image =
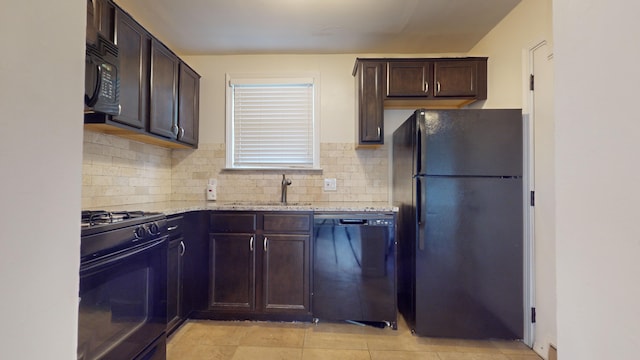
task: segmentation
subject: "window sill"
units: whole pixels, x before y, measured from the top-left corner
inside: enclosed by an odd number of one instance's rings
[[[261,172],[259,173],[269,172],[280,173],[284,172],[289,173],[322,173],[324,169],[320,168],[223,168],[221,172]]]

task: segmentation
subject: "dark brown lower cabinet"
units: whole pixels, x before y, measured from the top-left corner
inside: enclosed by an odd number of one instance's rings
[[[182,309],[183,288],[184,264],[183,257],[186,252],[183,234],[184,220],[184,216],[171,216],[167,218],[167,224],[169,237],[167,265],[167,330],[169,333],[181,323],[184,315]]]
[[[211,263],[212,268],[211,275],[211,281],[210,308],[224,310],[253,311],[255,307],[255,257],[254,234],[231,234],[219,233],[210,235]]]
[[[171,241],[170,240],[168,250],[167,275],[167,328],[170,332],[181,323],[183,316],[182,308],[183,286],[182,282],[183,274],[183,267],[184,263],[182,258],[184,242],[182,237],[179,238]]]
[[[208,317],[223,319],[290,320],[310,320],[310,253],[312,218],[310,213],[279,212],[275,213],[251,212],[215,212],[211,214],[210,229],[210,273]]]
[[[169,238],[167,268],[167,334],[171,334],[187,319],[194,310],[206,308],[206,293],[208,274],[208,254],[207,249],[208,243],[207,239],[208,229],[208,213],[203,211],[195,211],[169,216],[167,219]]]
[[[263,297],[264,312],[296,312],[305,313],[309,311],[309,249],[310,240],[309,235],[287,234],[265,234],[263,248]]]

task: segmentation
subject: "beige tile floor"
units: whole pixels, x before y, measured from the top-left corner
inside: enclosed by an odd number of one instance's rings
[[[345,323],[333,323],[321,322],[316,325],[309,323],[295,323],[189,320],[168,339],[167,360],[288,360],[292,359],[307,360],[333,359],[358,360],[541,360],[536,354],[521,342],[505,341],[478,341],[426,338],[413,336],[401,317],[397,331],[387,328],[364,327]]]

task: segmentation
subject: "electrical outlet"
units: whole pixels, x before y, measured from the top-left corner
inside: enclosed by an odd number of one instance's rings
[[[327,191],[336,191],[337,187],[335,178],[325,178],[324,181],[324,190]]]

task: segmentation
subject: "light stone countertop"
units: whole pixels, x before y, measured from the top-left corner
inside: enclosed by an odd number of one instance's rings
[[[398,212],[398,207],[390,205],[384,202],[322,202],[313,203],[303,202],[294,202],[283,205],[278,202],[248,201],[232,201],[228,202],[208,201],[171,201],[169,202],[161,202],[138,204],[133,204],[103,207],[87,210],[130,211],[161,212],[167,215],[170,215],[192,211],[207,210],[234,211],[302,211],[325,212],[384,212],[391,213]]]

